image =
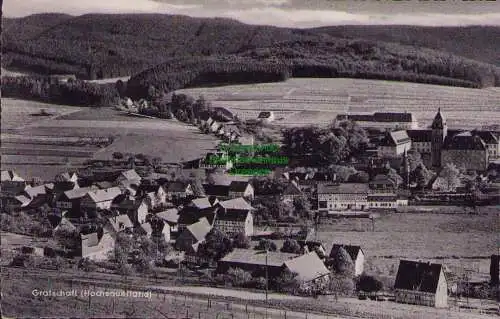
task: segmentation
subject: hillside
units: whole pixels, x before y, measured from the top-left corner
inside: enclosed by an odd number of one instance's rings
[[[480,61],[493,64],[500,66],[500,31],[500,27],[494,26],[441,27],[407,26],[399,26],[395,25],[389,26],[371,25],[365,26],[350,25],[346,26],[338,26],[324,27],[312,29],[310,31],[327,34],[335,37],[356,39],[357,38],[363,38],[377,41],[392,42],[440,50]]]
[[[200,67],[207,57],[213,57],[210,63],[224,56],[231,60],[245,59],[245,63],[255,63],[257,73],[261,67],[259,63],[277,62],[288,65],[287,73],[292,76],[301,76],[379,78],[473,87],[498,85],[500,70],[496,67],[433,50],[424,50],[392,43],[359,41],[349,41],[331,35],[336,29],[317,29],[305,30],[264,26],[247,25],[234,20],[218,18],[195,18],[184,16],[149,14],[117,14],[113,15],[89,14],[76,17],[53,14],[43,14],[16,19],[5,19],[5,31],[2,36],[4,42],[2,67],[44,74],[51,73],[72,73],[83,79],[109,78],[136,74],[148,69],[165,71],[171,67],[154,66],[175,63],[176,72],[168,74],[169,79],[158,79],[158,73],[151,82],[149,76],[142,74],[139,82],[132,78],[131,83],[136,85],[140,82],[144,93],[144,85],[154,83],[160,87],[176,88],[180,85],[207,84],[199,70],[187,71],[182,61],[193,62]],[[479,40],[463,36],[457,50],[471,46]],[[215,82],[232,81],[241,82],[233,76],[223,76]],[[243,67],[247,75],[252,72],[252,65]],[[339,37],[349,37],[348,32],[339,32]],[[236,66],[231,72],[241,74]],[[274,74],[273,78],[282,78],[282,74]],[[212,67],[219,70],[228,70],[220,67]],[[172,83],[165,85],[157,80]],[[358,35],[366,36],[359,29]],[[422,34],[422,42],[427,42]],[[449,62],[450,68],[444,67]]]

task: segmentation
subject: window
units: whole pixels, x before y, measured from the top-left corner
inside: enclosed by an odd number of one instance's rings
[[[327,202],[325,201],[320,201],[319,204],[319,208],[327,208]]]

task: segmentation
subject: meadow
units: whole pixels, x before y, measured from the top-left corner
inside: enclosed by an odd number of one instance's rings
[[[176,92],[189,94],[195,97],[202,95],[215,106],[226,107],[243,119],[256,118],[260,111],[275,111],[278,125],[292,126],[318,124],[327,124],[334,120],[337,114],[353,113],[394,112],[410,112],[414,114],[422,128],[429,126],[439,107],[447,118],[449,127],[479,128],[486,125],[498,125],[500,121],[499,103],[500,99],[500,88],[472,89],[444,86],[386,81],[337,78],[311,78],[305,79],[293,78],[284,82],[203,88],[182,89]]]
[[[2,168],[16,170],[25,178],[39,177],[45,180],[49,180],[61,172],[82,167],[82,163],[87,159],[110,159],[114,152],[142,153],[153,156],[159,156],[166,162],[175,162],[197,158],[216,146],[217,140],[209,135],[201,134],[197,128],[172,120],[149,119],[126,116],[111,108],[82,108],[23,101],[12,99],[4,99],[2,107]],[[38,117],[29,115],[38,112],[42,108],[55,115],[48,117]],[[112,139],[114,143],[105,146],[107,139]]]

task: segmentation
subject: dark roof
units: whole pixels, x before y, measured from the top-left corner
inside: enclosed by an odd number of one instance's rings
[[[188,187],[189,183],[180,181],[176,181],[172,182],[169,182],[164,185],[165,188],[167,192],[185,192],[187,187]]]
[[[404,260],[401,259],[396,277],[394,288],[432,293],[436,292],[438,283],[442,268],[443,267],[439,264],[428,263]]]
[[[212,207],[207,209],[199,210],[194,207],[186,206],[179,213],[178,224],[189,225],[193,224],[197,222],[202,218],[206,218],[211,225],[215,218],[218,213],[218,207]]]
[[[373,114],[373,120],[379,122],[412,122],[412,113],[405,113],[385,112],[377,112]]]
[[[446,124],[446,121],[442,114],[441,113],[439,108],[438,111],[432,123],[431,128],[434,129],[443,129]]]
[[[331,248],[329,256],[332,258],[336,256],[338,251],[341,247],[344,248],[349,255],[353,261],[355,261],[360,251],[362,252],[362,250],[360,246],[354,245],[333,244],[332,248]]]
[[[244,222],[246,219],[250,211],[230,209],[226,209],[228,210],[220,210],[218,214],[217,215],[217,220],[231,221]]]
[[[302,193],[302,191],[293,183],[289,183],[285,190],[283,191],[283,195],[301,195]]]
[[[379,202],[384,201],[394,201],[397,199],[397,195],[390,193],[378,193],[376,194],[368,195],[368,200],[371,201],[375,201]]]
[[[407,133],[410,138],[413,142],[431,142],[432,136],[432,130],[427,130],[421,129],[423,130],[407,130]]]
[[[269,118],[271,116],[271,112],[267,111],[262,111],[264,112],[260,112],[258,116],[258,118]]]
[[[229,195],[229,191],[230,187],[229,185],[206,184],[203,184],[204,191],[207,196],[215,196],[224,197]]]
[[[472,131],[472,134],[476,136],[478,136],[487,144],[496,144],[499,142],[498,138],[495,134],[490,131]]]
[[[348,115],[344,114],[340,114],[335,118],[338,120],[346,120],[348,119],[352,121],[373,121],[373,115],[371,114],[350,114]]]
[[[448,136],[445,140],[444,149],[451,150],[486,150],[486,146],[484,141],[478,135],[474,135],[470,132],[463,132],[452,136]]]
[[[362,194],[370,192],[368,184],[360,183],[343,183],[341,184],[318,184],[318,194]]]
[[[232,192],[244,192],[250,183],[243,181],[232,181],[230,185],[229,186],[229,191]]]

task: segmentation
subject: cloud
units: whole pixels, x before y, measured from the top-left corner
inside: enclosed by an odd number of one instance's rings
[[[302,27],[300,28],[331,25],[354,24],[370,25],[391,24],[424,25],[435,26],[475,25],[500,25],[500,12],[468,14],[457,14],[410,12],[389,13],[385,12],[371,12],[355,13],[338,10],[292,8],[288,6],[284,7],[290,0],[212,0],[184,2],[179,0],[165,0],[170,2],[161,2],[150,0],[89,0],[83,1],[43,0],[8,0],[4,5],[4,15],[9,16],[24,16],[35,13],[48,12],[59,12],[77,15],[88,13],[158,13],[181,14],[199,17],[223,17],[236,19],[245,23],[273,25],[287,27]],[[221,6],[225,3],[230,5]]]

